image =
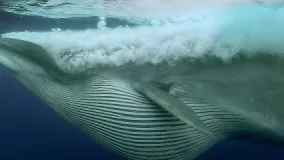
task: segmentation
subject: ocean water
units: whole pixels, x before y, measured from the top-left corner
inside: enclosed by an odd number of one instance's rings
[[[166,73],[180,74],[186,72],[179,66],[193,61],[206,59],[207,55],[216,57],[226,63],[230,63],[241,51],[249,61],[254,61],[254,56],[261,52],[265,54],[258,60],[264,64],[260,66],[268,66],[269,70],[281,69],[282,59],[284,52],[283,40],[284,36],[284,9],[279,1],[272,3],[264,2],[243,2],[237,6],[226,1],[219,1],[218,5],[204,5],[207,3],[190,3],[186,1],[180,1],[178,6],[172,10],[167,4],[156,1],[150,1],[136,5],[147,8],[150,12],[146,14],[143,10],[137,10],[127,3],[117,3],[126,8],[131,8],[124,12],[120,10],[114,10],[111,3],[103,5],[99,4],[92,7],[104,8],[107,12],[102,13],[99,9],[92,12],[79,4],[75,5],[74,13],[60,14],[69,5],[60,5],[60,1],[50,1],[46,4],[28,5],[19,1],[7,1],[6,3],[19,3],[17,7],[4,8],[0,13],[0,31],[3,37],[8,37],[26,40],[42,45],[55,57],[63,70],[73,73],[82,72],[92,73],[97,71],[97,68],[107,67],[111,69],[122,67],[121,72],[132,72],[127,66],[139,66],[141,70],[149,75],[146,79],[151,79],[157,72],[144,67],[145,65],[154,66],[170,66],[168,70],[159,72],[160,76]],[[1,68],[1,108],[0,159],[124,159],[122,157],[102,148],[94,143],[80,131],[62,120],[47,106],[23,87],[10,75],[6,69]],[[229,140],[215,146],[205,154],[201,155],[198,159],[284,159],[284,147],[238,140]],[[249,74],[254,73],[260,69],[243,66],[243,72]],[[260,70],[260,78],[278,78],[273,74],[271,75],[264,71]],[[156,11],[157,6],[161,8],[170,8],[165,13],[163,9]],[[54,14],[48,14],[44,8],[51,5],[49,12]],[[186,6],[193,6],[190,11]],[[23,14],[19,16],[14,12]],[[276,61],[280,64],[275,66]],[[153,7],[149,7],[150,2]]]

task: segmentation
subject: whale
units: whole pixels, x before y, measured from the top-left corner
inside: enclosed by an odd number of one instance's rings
[[[180,76],[170,75],[146,81],[131,81],[118,74],[99,72],[94,74],[70,73],[61,68],[54,57],[43,47],[38,44],[22,40],[9,38],[0,38],[0,64],[9,70],[12,75],[31,92],[42,100],[64,119],[82,131],[95,142],[112,151],[123,156],[127,159],[140,160],[164,160],[168,159],[177,160],[193,160],[216,144],[230,138],[241,138],[249,140],[259,137],[266,143],[284,144],[284,131],[282,126],[284,109],[283,109],[280,96],[283,91],[281,75],[269,75],[281,77],[277,80],[278,87],[273,86],[269,79],[256,81],[254,86],[248,85],[247,81],[238,80],[238,76],[244,76],[242,72],[228,78],[224,81],[220,78],[223,74],[227,76],[237,67],[233,65],[227,69],[219,67],[210,67],[197,72],[191,78]],[[246,77],[254,77],[252,73],[246,70]],[[261,94],[264,89],[268,90],[264,99]],[[263,81],[268,81],[270,85],[264,87]],[[269,103],[267,99],[272,99]]]

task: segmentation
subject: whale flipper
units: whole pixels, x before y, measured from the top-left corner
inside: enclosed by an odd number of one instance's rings
[[[178,118],[182,121],[191,126],[202,132],[209,134],[213,133],[212,132],[208,130],[208,129],[200,119],[199,119],[191,108],[178,99],[165,92],[161,89],[149,83],[141,83],[139,84],[134,84],[133,87],[135,90],[143,94],[161,107],[163,108]]]
[[[175,83],[170,81],[159,81],[155,80],[148,83],[152,84],[157,87],[163,91],[167,93],[169,93],[173,87]]]

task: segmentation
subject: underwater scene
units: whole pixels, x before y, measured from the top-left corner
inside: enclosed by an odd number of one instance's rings
[[[74,159],[91,160],[97,159],[132,160],[241,160],[251,159],[266,160],[284,160],[284,0],[217,0],[213,1],[197,0],[21,0],[0,0],[0,160],[26,159],[31,160],[70,160]]]

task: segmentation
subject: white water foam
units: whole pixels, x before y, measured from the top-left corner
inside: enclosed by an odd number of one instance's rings
[[[260,51],[280,54],[284,54],[284,8],[272,6],[267,7],[257,4],[243,5],[232,6],[207,10],[195,10],[189,14],[185,15],[181,15],[176,19],[171,21],[157,20],[153,21],[152,25],[146,25],[133,28],[125,27],[121,27],[113,29],[106,28],[80,31],[64,30],[56,29],[46,32],[34,32],[30,31],[6,33],[1,36],[6,37],[16,38],[30,41],[41,45],[54,55],[59,62],[68,62],[67,68],[70,70],[79,68],[83,69],[92,68],[98,65],[110,65],[119,66],[129,62],[140,64],[150,63],[157,64],[165,61],[171,63],[186,57],[201,57],[209,52],[221,58],[228,59],[237,53],[242,50],[247,51],[249,55]]]

